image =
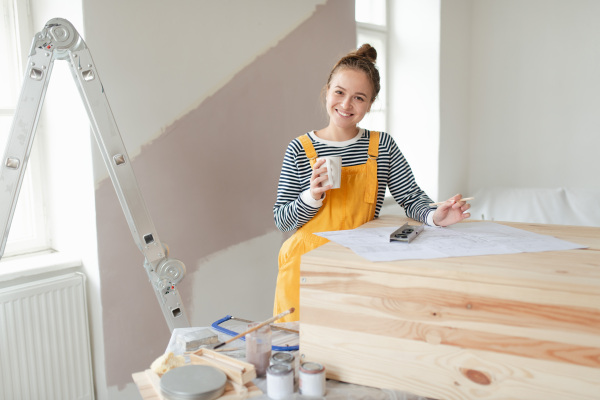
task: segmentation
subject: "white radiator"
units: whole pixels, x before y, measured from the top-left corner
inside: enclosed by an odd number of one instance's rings
[[[70,273],[68,274],[4,288],[0,288],[0,399],[5,400],[45,399],[66,400],[72,399],[85,400],[94,398],[89,335],[85,291],[85,279],[82,273]]]

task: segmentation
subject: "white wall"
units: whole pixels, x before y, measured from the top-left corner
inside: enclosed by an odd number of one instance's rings
[[[597,150],[600,146],[600,51],[598,46],[600,2],[591,0],[534,0],[510,1],[473,1],[471,14],[470,109],[469,192],[480,197],[474,202],[473,213],[477,218],[577,225],[600,225],[600,213],[595,210],[600,199],[600,158]]]
[[[470,92],[472,71],[471,58],[472,17],[471,12],[472,0],[451,0],[451,2],[442,2],[440,17],[441,21],[440,36],[440,81],[439,90],[440,130],[438,192],[440,201],[459,193],[468,196],[472,194],[467,190],[470,173],[469,159],[470,139],[469,119],[471,114]]]
[[[596,151],[600,146],[600,73],[600,52],[596,41],[600,34],[600,2],[592,0],[425,0],[401,0],[391,2],[393,22],[389,53],[394,67],[390,72],[390,128],[408,159],[420,184],[433,198],[441,200],[458,193],[477,196],[472,209],[474,218],[553,223],[600,225],[600,214],[590,210],[600,199],[600,159]],[[551,196],[550,201],[540,201],[542,194]]]
[[[86,40],[91,49],[129,155],[134,159],[141,147],[160,136],[169,125],[193,109],[223,86],[239,71],[275,44],[314,12],[316,5],[325,3],[325,0],[283,1],[262,0],[242,1],[181,0],[169,5],[161,1],[131,0],[127,1],[110,0],[99,2],[86,2],[85,21]],[[108,176],[99,158],[95,157],[96,182]]]
[[[440,80],[440,0],[417,1],[413,0],[395,0],[389,2],[391,20],[388,55],[392,68],[388,71],[389,87],[389,131],[394,137],[412,169],[418,184],[435,200],[438,196],[438,158],[440,138],[440,116],[439,112],[440,96],[439,88]]]
[[[485,187],[501,186],[524,187],[599,187],[600,158],[597,150],[600,146],[600,51],[598,45],[600,34],[600,2],[593,0],[506,0],[502,1],[473,1],[472,8],[470,107],[470,168],[469,189],[473,191]]]

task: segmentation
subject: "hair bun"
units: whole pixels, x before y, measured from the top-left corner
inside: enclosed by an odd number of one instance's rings
[[[330,73],[326,86],[326,90],[329,90],[330,84],[335,73],[340,69],[348,68],[364,72],[372,84],[373,92],[370,101],[374,102],[381,88],[380,85],[380,77],[379,72],[376,66],[377,53],[376,49],[369,44],[363,44],[360,48],[347,54],[336,63]]]
[[[361,45],[361,47],[354,53],[358,56],[366,58],[373,63],[375,63],[377,58],[377,53],[376,49],[366,42],[365,44]]]

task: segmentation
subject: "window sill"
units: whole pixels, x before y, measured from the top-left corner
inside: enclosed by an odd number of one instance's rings
[[[8,281],[20,278],[52,272],[75,267],[79,267],[83,264],[81,258],[70,253],[62,252],[41,252],[24,255],[4,258],[0,262],[0,282]]]

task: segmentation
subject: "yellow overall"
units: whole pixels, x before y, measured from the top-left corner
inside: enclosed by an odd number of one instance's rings
[[[377,172],[377,161],[379,142],[379,132],[371,132],[367,163],[361,165],[342,167],[340,188],[328,191],[321,207],[315,216],[300,228],[283,244],[279,253],[279,269],[275,296],[274,315],[279,314],[295,306],[295,312],[282,318],[278,322],[296,321],[300,319],[299,299],[300,285],[300,263],[302,255],[328,242],[328,240],[312,233],[318,232],[353,229],[373,219],[375,213],[378,189]],[[318,156],[307,134],[298,138],[302,144],[313,168]]]

